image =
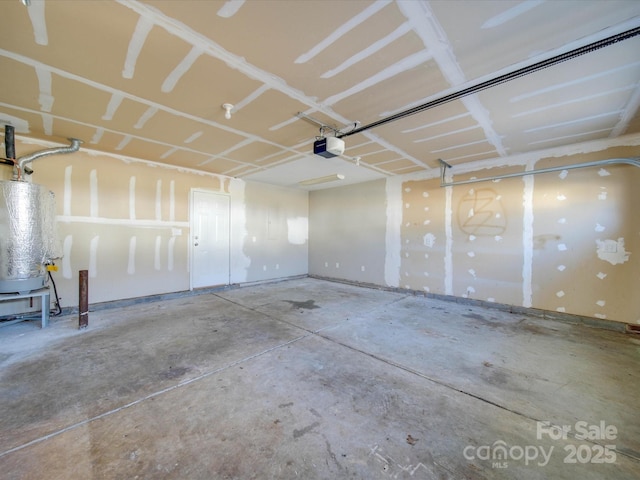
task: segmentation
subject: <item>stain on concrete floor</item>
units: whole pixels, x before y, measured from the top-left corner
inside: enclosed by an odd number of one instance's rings
[[[314,309],[321,308],[320,306],[315,304],[315,300],[311,299],[312,300],[300,301],[285,300],[286,302],[291,304],[295,309],[312,310]]]

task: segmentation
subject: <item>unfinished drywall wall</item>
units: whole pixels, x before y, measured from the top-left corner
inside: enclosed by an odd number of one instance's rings
[[[280,188],[258,183],[246,183],[245,196],[247,204],[253,207],[247,211],[247,235],[244,251],[251,260],[248,270],[248,277],[253,281],[266,280],[308,274],[308,214],[309,208],[307,191]]]
[[[46,186],[56,195],[58,231],[64,257],[57,262],[59,270],[53,273],[63,307],[78,305],[78,271],[89,270],[89,302],[94,303],[188,290],[190,286],[189,273],[189,246],[190,240],[189,201],[191,189],[197,188],[230,196],[231,240],[230,283],[240,283],[307,273],[307,226],[308,208],[306,192],[249,183],[228,177],[203,173],[122,157],[93,153],[84,149],[71,155],[55,155],[34,162],[32,181]],[[251,239],[262,234],[264,209],[277,211],[286,221],[274,225],[259,245]],[[21,156],[51,146],[17,139],[16,149]],[[8,314],[15,306],[0,305],[0,314]],[[2,170],[10,178],[11,167]],[[274,266],[265,273],[262,265]]]
[[[441,188],[439,178],[389,178],[384,189],[378,182],[310,193],[310,274],[409,289],[413,290],[631,323],[640,322],[640,298],[634,292],[640,266],[640,219],[633,210],[639,199],[640,169],[630,166],[609,166],[605,168],[590,168]],[[591,153],[577,152],[535,159],[531,157],[520,166],[498,168],[454,176],[454,181],[531,169],[573,164],[605,158],[639,156],[638,146],[605,148]],[[384,276],[359,272],[356,264],[342,270],[330,267],[358,255],[358,263],[378,262],[383,251],[385,256]],[[386,219],[385,232],[380,229],[381,219]],[[331,242],[331,232],[340,238]],[[330,232],[316,238],[325,228]],[[363,230],[378,232],[365,236]]]
[[[325,277],[344,279],[365,283],[384,284],[386,219],[385,212],[385,180],[378,180],[367,183],[311,192],[309,199],[310,222],[309,259],[309,273]]]
[[[633,323],[640,322],[640,298],[634,294],[640,270],[640,217],[636,214],[639,199],[637,186],[640,181],[640,168],[617,165],[598,168],[562,171],[558,173],[536,176],[532,195],[534,218],[533,224],[531,285],[533,305],[546,310],[575,313],[596,318],[618,320]],[[573,159],[566,157],[561,159],[546,159],[537,163],[537,169],[556,162],[574,163]],[[634,152],[629,149],[617,148],[609,151],[611,157],[631,156]],[[595,160],[596,155],[580,155],[581,161]]]

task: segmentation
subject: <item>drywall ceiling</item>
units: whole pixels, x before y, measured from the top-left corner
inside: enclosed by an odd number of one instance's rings
[[[640,132],[640,35],[551,67],[382,126],[345,137],[346,156],[326,159],[312,154],[313,141],[320,131],[312,121],[295,116],[300,111],[347,134],[360,121],[360,127],[514,70],[640,26],[640,1],[431,1],[297,0],[159,1],[3,0],[0,33],[0,123],[13,123],[17,134],[64,143],[68,136],[82,139],[86,148],[289,187],[311,178],[343,173],[345,184],[438,168],[438,157],[454,165]],[[223,103],[234,104],[231,118],[226,120]]]

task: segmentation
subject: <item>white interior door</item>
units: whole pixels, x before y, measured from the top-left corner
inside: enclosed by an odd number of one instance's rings
[[[230,202],[228,196],[204,191],[192,190],[191,209],[191,288],[199,288],[218,285],[228,285],[230,278]]]

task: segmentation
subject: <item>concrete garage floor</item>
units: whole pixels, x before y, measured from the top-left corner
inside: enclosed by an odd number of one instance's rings
[[[93,312],[88,330],[77,331],[77,317],[54,318],[49,329],[41,330],[35,321],[0,328],[0,476],[4,479],[345,479],[464,479],[502,478],[517,479],[636,479],[640,477],[640,371],[640,343],[637,336],[384,291],[307,278]]]

